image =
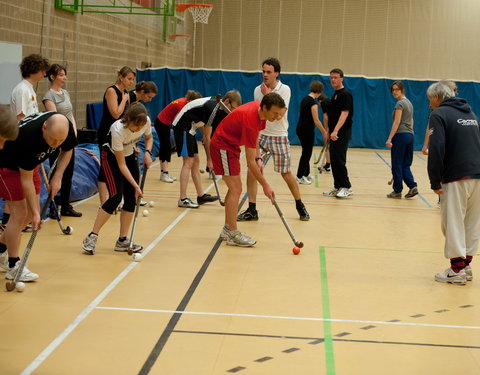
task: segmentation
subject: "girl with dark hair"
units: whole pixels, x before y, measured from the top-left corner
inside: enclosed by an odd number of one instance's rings
[[[411,198],[418,194],[417,184],[410,169],[413,159],[413,153],[414,135],[413,128],[414,124],[413,119],[413,107],[410,101],[406,98],[404,86],[401,81],[394,81],[391,86],[391,92],[394,98],[397,99],[393,114],[393,122],[390,134],[386,142],[386,146],[391,149],[391,157],[393,181],[393,191],[386,196],[390,198],[398,199],[402,198],[403,182],[410,188],[404,198]]]
[[[109,197],[102,205],[98,212],[91,232],[83,241],[83,249],[87,255],[93,255],[100,230],[113,214],[123,198],[123,205],[120,216],[120,228],[119,237],[113,251],[124,252],[128,251],[129,241],[127,235],[132,220],[137,198],[144,196],[139,186],[139,172],[138,157],[134,149],[137,142],[145,135],[145,151],[143,160],[144,168],[148,168],[152,164],[151,153],[153,142],[151,123],[144,105],[140,103],[134,103],[128,107],[122,119],[113,123],[108,134],[107,139],[101,150],[101,173],[106,181]],[[139,245],[133,243],[133,252],[139,252],[144,248]]]

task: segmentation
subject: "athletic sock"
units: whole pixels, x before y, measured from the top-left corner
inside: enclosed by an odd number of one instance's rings
[[[473,257],[474,256],[466,256],[466,259],[464,261],[466,266],[470,265],[471,261],[472,263]],[[1,253],[1,249],[0,251]]]
[[[8,222],[10,215],[9,213],[3,213],[2,220],[2,224],[6,225]]]
[[[125,236],[121,237],[120,237],[117,239],[121,242],[125,242],[127,239],[127,237]]]
[[[6,244],[0,243],[0,254],[3,254],[7,249]]]
[[[249,205],[248,210],[252,212],[255,212],[256,210],[256,203],[253,203],[249,202]]]
[[[466,265],[464,259],[460,257],[456,257],[458,258],[451,258],[450,261],[452,270],[456,273],[457,273],[463,269],[464,269]]]
[[[93,234],[94,235],[98,236],[98,234],[93,232],[90,232],[89,236]]]
[[[21,259],[18,257],[9,257],[8,261],[9,263],[9,268],[11,268],[15,267],[16,263]]]

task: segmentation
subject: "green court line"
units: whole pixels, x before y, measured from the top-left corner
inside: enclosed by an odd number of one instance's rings
[[[324,341],[325,355],[326,367],[327,375],[335,375],[335,370],[334,351],[332,335],[330,307],[329,298],[328,285],[327,270],[325,252],[325,247],[321,246],[319,249],[320,266],[322,301],[323,318],[326,319],[323,321],[324,335]]]
[[[337,246],[324,246],[329,248],[346,249],[352,249],[363,250],[378,251],[395,252],[416,253],[423,253],[436,254],[443,253],[443,249],[438,251],[431,251],[415,250],[397,249],[393,249],[373,248],[365,248],[357,247]]]

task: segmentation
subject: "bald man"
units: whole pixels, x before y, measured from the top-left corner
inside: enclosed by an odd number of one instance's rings
[[[64,171],[70,160],[73,148],[77,142],[72,123],[63,115],[56,112],[42,112],[25,117],[19,123],[19,133],[16,140],[5,142],[4,150],[0,150],[0,198],[4,198],[8,203],[11,211],[10,218],[4,232],[0,237],[0,267],[7,271],[6,278],[13,279],[18,269],[21,231],[27,223],[31,222],[33,230],[39,229],[41,224],[39,201],[41,182],[37,169],[40,164],[59,148],[60,153],[55,172],[51,180],[48,194],[52,197],[56,195],[61,186],[61,181]],[[39,276],[25,267],[19,281],[35,281]]]

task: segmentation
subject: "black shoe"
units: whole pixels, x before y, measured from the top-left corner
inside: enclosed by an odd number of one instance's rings
[[[81,217],[82,215],[82,213],[75,211],[73,207],[69,205],[69,206],[66,207],[61,209],[61,216],[77,217]]]
[[[57,219],[57,217],[54,210],[51,208],[50,207],[49,214],[49,218],[55,220]]]
[[[303,203],[301,205],[297,207],[297,211],[300,217],[301,222],[302,221],[306,221],[310,220],[310,217]]]
[[[197,197],[197,203],[200,204],[200,205],[205,203],[217,201],[220,198],[217,196],[213,196],[209,194],[204,194],[203,196],[199,197]]]
[[[237,221],[258,221],[258,214],[257,210],[253,211],[252,211],[248,209],[244,211],[237,216]]]

